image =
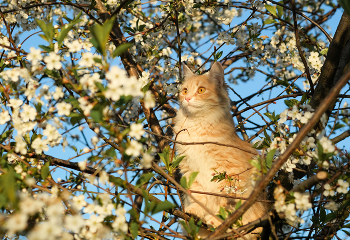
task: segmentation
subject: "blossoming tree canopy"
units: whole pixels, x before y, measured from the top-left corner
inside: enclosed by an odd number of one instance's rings
[[[197,240],[200,227],[211,231],[209,238],[241,238],[255,228],[263,226],[265,237],[289,239],[301,237],[345,239],[348,233],[349,147],[349,70],[350,6],[347,1],[262,1],[258,0],[238,1],[225,0],[195,1],[74,0],[70,1],[3,0],[0,4],[0,88],[1,95],[0,116],[0,208],[0,227],[3,238],[54,239],[187,239],[186,235]],[[239,177],[213,170],[213,179],[207,180],[227,182],[219,196],[237,199],[236,212],[221,208],[217,216],[226,221],[217,228],[212,228],[196,217],[185,213],[180,195],[184,194],[194,197],[208,192],[194,194],[188,190],[198,174],[192,174],[189,179],[178,177],[176,173],[183,158],[175,152],[175,144],[225,144],[218,142],[178,142],[172,127],[172,120],[179,105],[177,97],[183,77],[183,63],[198,74],[205,74],[216,60],[222,64],[231,100],[231,111],[239,135],[260,152],[250,162],[254,173],[251,180],[256,186],[248,199],[241,200],[245,189],[240,188]],[[259,222],[242,226],[242,215],[261,195],[265,194],[270,211]]]

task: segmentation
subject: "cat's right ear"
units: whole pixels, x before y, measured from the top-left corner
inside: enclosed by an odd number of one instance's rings
[[[222,66],[219,62],[215,62],[212,66],[209,72],[209,78],[212,79],[217,82],[219,86],[223,86],[224,82],[224,70]]]
[[[191,71],[191,70],[186,64],[183,64],[183,71],[184,77],[185,79],[191,77],[196,75]]]

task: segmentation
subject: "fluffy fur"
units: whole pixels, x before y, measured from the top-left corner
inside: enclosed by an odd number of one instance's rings
[[[233,120],[230,111],[230,101],[227,91],[227,87],[224,81],[224,72],[220,63],[215,63],[208,74],[202,75],[194,75],[187,66],[184,66],[185,81],[182,85],[182,89],[179,96],[180,108],[175,119],[175,131],[178,132],[183,129],[187,130],[180,133],[177,138],[178,141],[191,142],[217,142],[225,144],[237,145],[244,149],[255,152],[250,144],[240,139],[236,134]],[[255,155],[236,148],[215,145],[211,144],[199,145],[186,145],[176,144],[177,154],[185,157],[180,166],[180,172],[188,179],[192,172],[199,172],[190,190],[194,190],[222,194],[227,192],[221,190],[229,184],[226,180],[219,182],[211,182],[214,173],[214,169],[219,172],[226,172],[230,176],[234,176],[239,177],[241,190],[247,189],[243,194],[237,194],[237,196],[248,197],[252,189],[252,167],[248,161]],[[233,212],[237,201],[237,200],[208,195],[192,193],[195,197],[215,213],[218,214],[221,206]],[[217,226],[221,223],[198,205],[185,196],[184,202],[185,212],[196,215],[210,225]],[[266,207],[259,202],[253,205],[243,216],[243,223],[245,224],[263,216],[266,212]],[[204,92],[201,94],[199,88],[205,88]],[[251,235],[249,238],[254,239]]]

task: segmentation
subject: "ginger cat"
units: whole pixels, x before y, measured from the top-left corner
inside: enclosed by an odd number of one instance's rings
[[[225,180],[219,182],[215,181],[211,181],[215,170],[220,173],[226,172],[228,176],[238,178],[241,182],[235,181],[231,182],[238,188],[238,193],[229,193],[234,196],[245,197],[249,197],[252,190],[252,181],[251,177],[253,169],[248,160],[258,153],[252,148],[250,144],[240,139],[236,134],[235,127],[230,111],[230,101],[227,90],[227,86],[224,80],[224,71],[220,63],[216,62],[208,73],[203,75],[196,75],[186,66],[184,66],[184,75],[185,77],[179,97],[180,108],[175,119],[175,131],[178,132],[182,129],[187,129],[187,131],[182,131],[178,136],[176,140],[186,142],[215,142],[234,145],[247,150],[248,152],[235,148],[212,144],[198,145],[186,145],[176,144],[176,149],[178,154],[186,157],[180,164],[180,172],[188,179],[192,172],[199,172],[196,178],[190,189],[193,190],[214,193],[225,194],[230,186],[229,182]],[[194,197],[210,209],[215,214],[219,214],[220,207],[223,207],[232,212],[233,212],[239,199],[233,199],[203,194],[192,193]],[[209,225],[217,227],[221,223],[216,218],[209,214],[199,205],[185,195],[184,204],[185,212],[196,215]],[[253,221],[263,216],[267,211],[265,206],[260,202],[256,202],[243,216],[243,224]],[[254,234],[244,236],[248,239],[255,239]]]

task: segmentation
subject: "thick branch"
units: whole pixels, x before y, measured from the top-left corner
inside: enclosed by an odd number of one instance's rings
[[[320,77],[319,77],[317,86],[316,86],[314,95],[311,100],[310,104],[314,109],[318,108],[323,100],[328,95],[335,83],[335,78],[336,72],[338,68],[340,60],[346,44],[350,37],[350,22],[349,17],[344,12],[340,21],[334,37],[330,44],[327,56],[324,64],[322,68]],[[331,112],[333,108],[336,100],[335,99],[330,103],[326,112],[329,117]]]

